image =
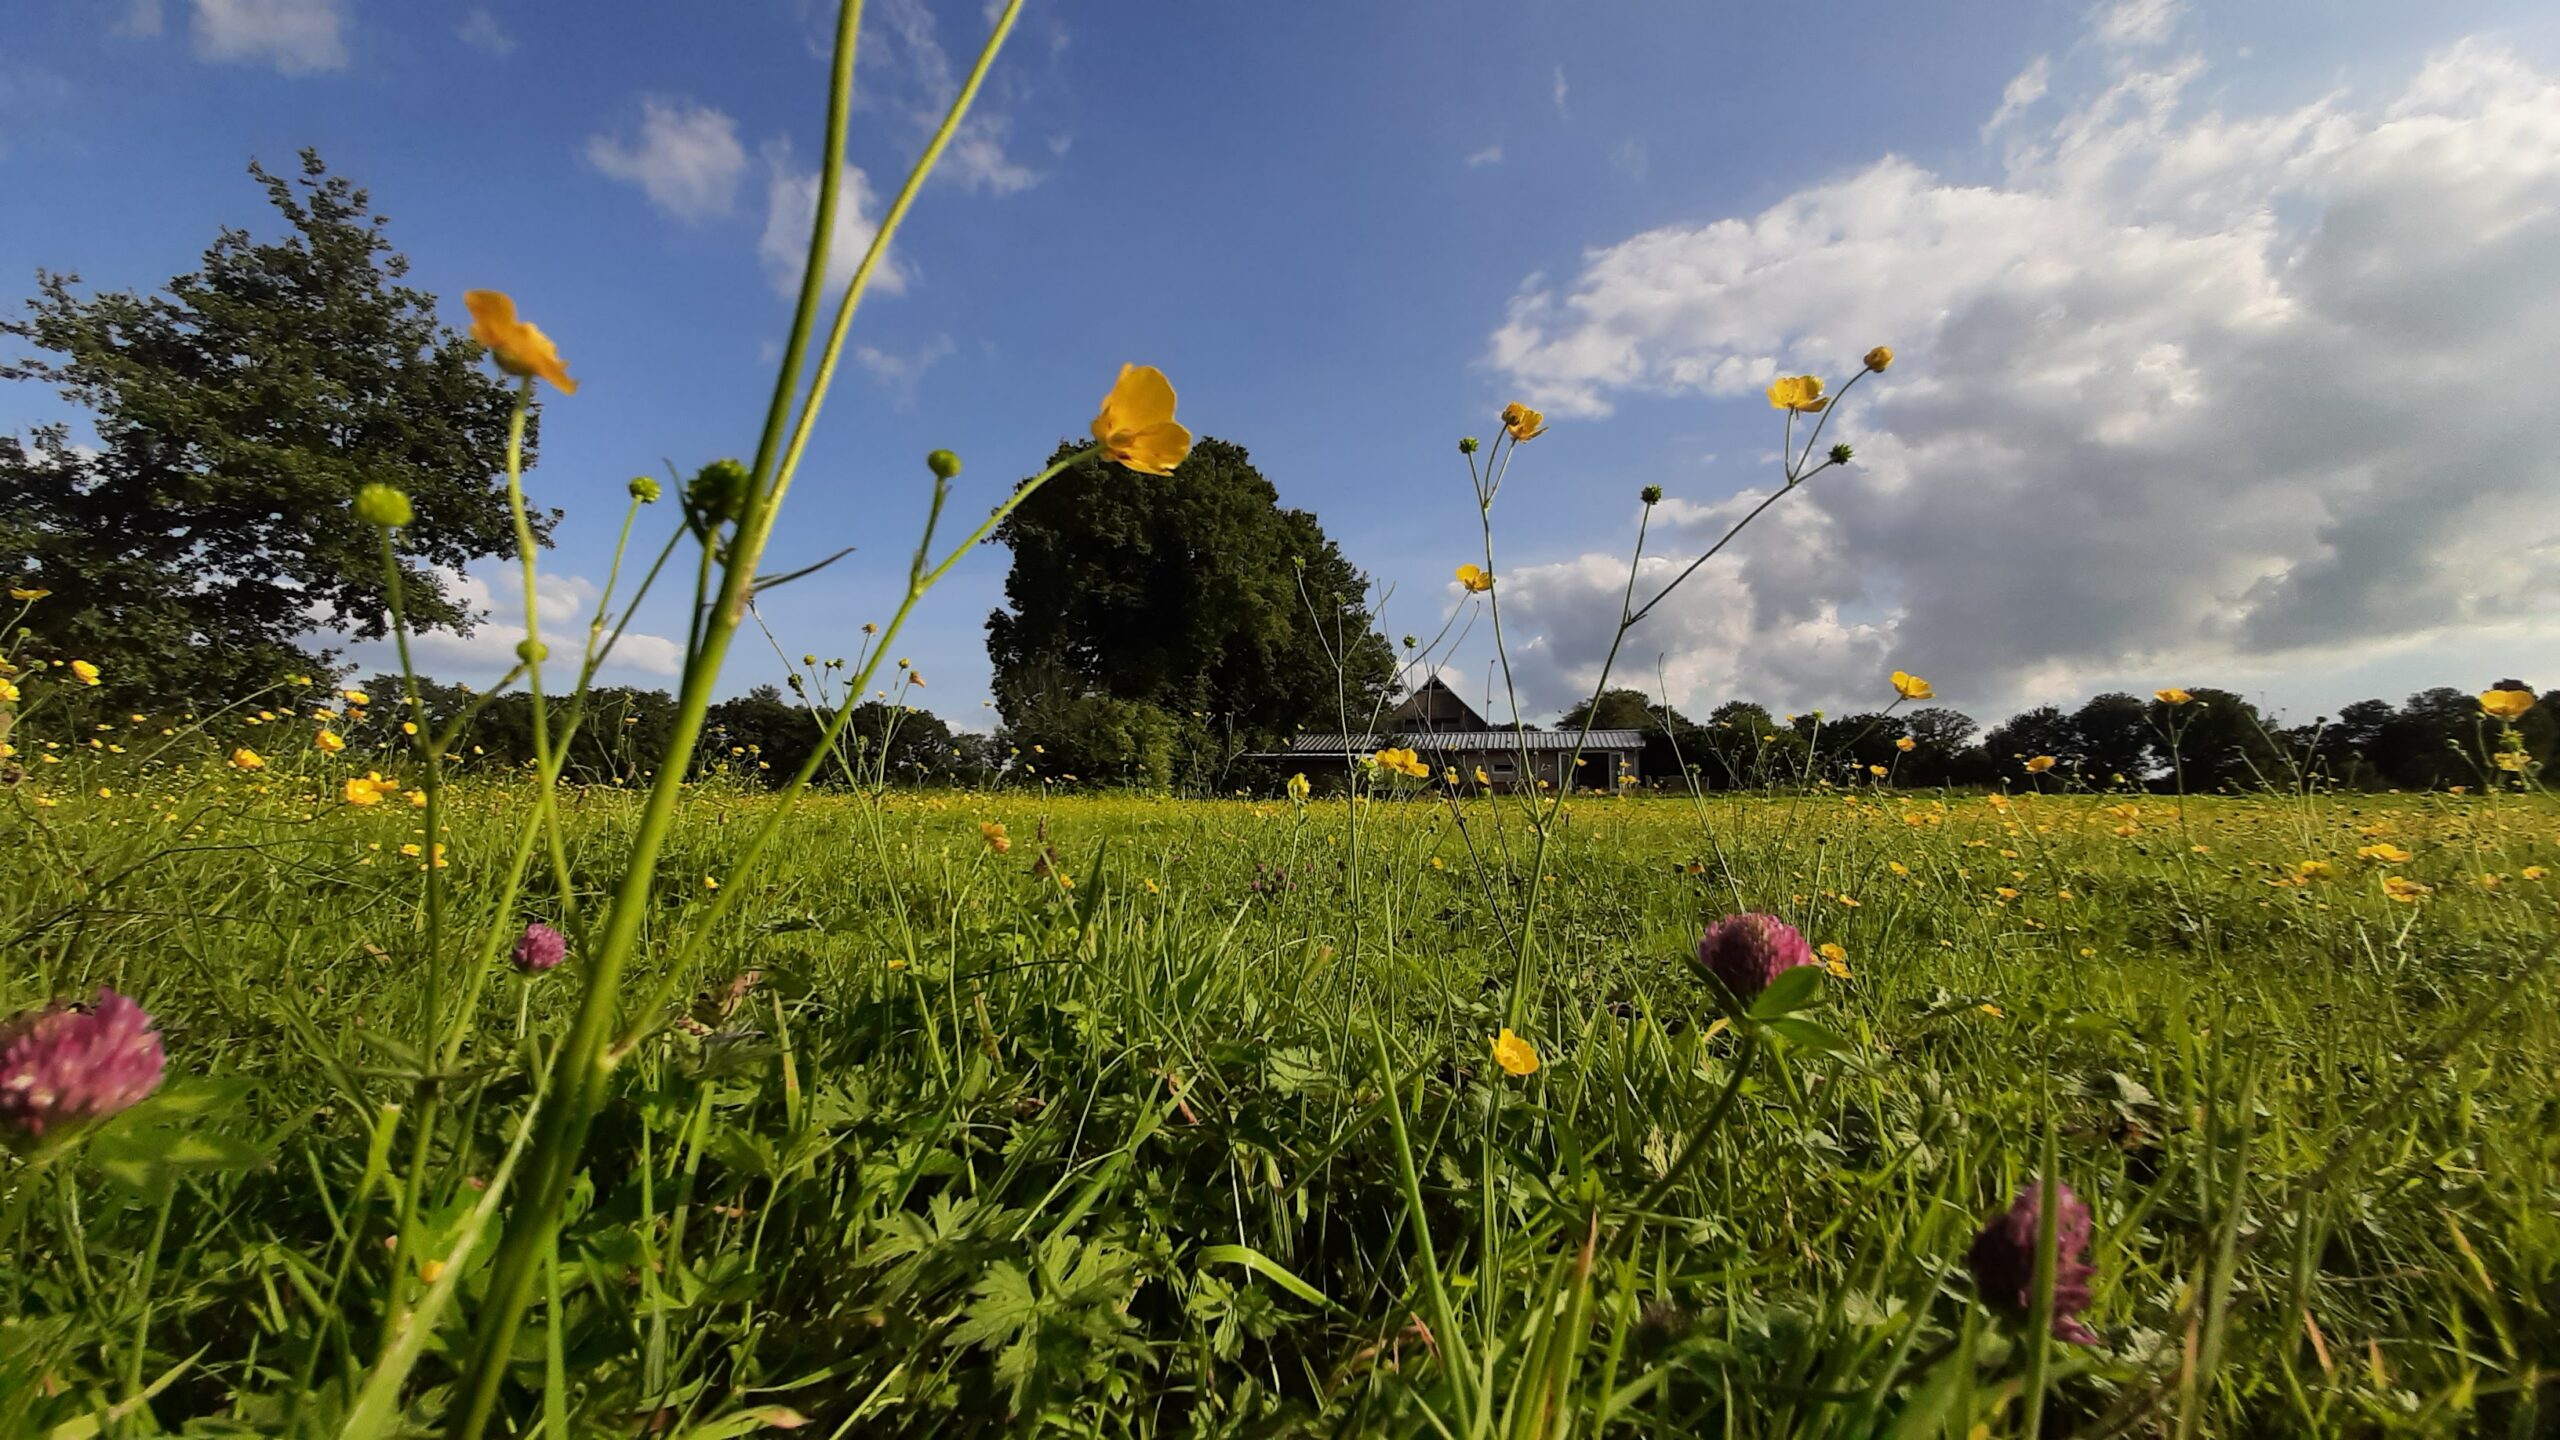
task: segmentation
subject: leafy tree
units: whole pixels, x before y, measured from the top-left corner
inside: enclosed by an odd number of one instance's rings
[[[2108,692],[2092,698],[2071,715],[2074,748],[2092,784],[2106,784],[2119,774],[2129,782],[2140,784],[2151,768],[2150,750],[2155,737],[2148,702],[2125,692]]]
[[[10,556],[11,583],[53,591],[27,619],[41,649],[100,662],[117,697],[235,697],[327,660],[308,643],[315,629],[379,638],[388,606],[377,531],[351,514],[351,498],[365,482],[389,482],[410,494],[417,522],[401,532],[405,605],[413,627],[467,630],[473,619],[441,575],[515,545],[500,477],[513,394],[478,364],[481,347],[437,322],[434,297],[398,282],[407,269],[361,191],[305,150],[298,185],[252,164],[249,170],[291,229],[274,241],[225,227],[195,273],[174,278],[162,294],[74,295],[77,276],[41,272],[29,316],[0,326],[38,353],[0,367],[0,378],[47,383],[90,414],[97,448],[75,445],[69,424],[42,426],[28,441],[0,436],[0,552]]]
[[[865,778],[878,774],[885,782],[915,784],[946,782],[959,774],[966,758],[948,724],[930,711],[873,700],[856,705],[843,744]]]
[[[2183,770],[2183,784],[2189,792],[2221,788],[2248,789],[2264,784],[2290,784],[2294,777],[2292,765],[2271,735],[2256,706],[2233,691],[2191,686],[2189,704],[2173,707],[2154,700],[2151,714],[2162,735],[2177,733],[2177,759]]]
[[[1151,476],[1093,458],[1060,472],[1008,518],[992,537],[1012,550],[1005,608],[987,621],[998,709],[1010,731],[1089,748],[1088,776],[1151,772],[1160,731],[1169,764],[1192,775],[1212,767],[1228,733],[1244,747],[1264,747],[1303,728],[1358,728],[1384,699],[1395,669],[1393,652],[1364,609],[1365,582],[1308,512],[1281,508],[1275,488],[1236,444],[1204,437],[1171,476]],[[1078,707],[1086,698],[1118,703]]]
[[[1635,730],[1645,737],[1639,769],[1648,780],[1669,780],[1680,776],[1686,766],[1705,766],[1709,763],[1712,741],[1705,729],[1673,707],[1653,701],[1644,692],[1631,688],[1612,688],[1600,694],[1596,707],[1589,698],[1577,703],[1557,721],[1555,728],[1560,733],[1579,733],[1587,713],[1594,715],[1591,728]]]
[[[705,715],[705,740],[700,752],[705,769],[720,769],[763,784],[780,785],[799,770],[818,749],[822,732],[821,722],[803,705],[785,697],[778,687],[768,684],[754,687],[746,694],[711,706]]]
[[[1986,734],[1981,747],[1990,762],[1990,771],[1997,779],[2022,784],[2030,779],[2021,762],[2045,754],[2067,763],[2079,756],[2079,737],[2071,718],[2056,706],[2044,705],[2019,713]]]

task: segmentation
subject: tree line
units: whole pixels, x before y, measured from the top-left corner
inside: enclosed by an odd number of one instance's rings
[[[1942,706],[1834,715],[1813,712],[1780,716],[1749,700],[1725,701],[1698,721],[1633,689],[1614,689],[1567,712],[1556,728],[1633,729],[1645,735],[1642,772],[1653,783],[1676,783],[1685,773],[1709,788],[1752,788],[1771,783],[1865,783],[1884,778],[1899,786],[2245,789],[2323,784],[2346,788],[2428,790],[2481,785],[2495,775],[2500,727],[2471,692],[2453,687],[2423,689],[2400,702],[2365,698],[2298,725],[2272,720],[2247,698],[2226,689],[2197,686],[2178,701],[2119,692],[2099,693],[2074,709],[2038,705],[1986,730],[1963,712]],[[2520,680],[2502,679],[2487,688],[2540,694],[2535,706],[2514,721],[2530,757],[2545,767],[2560,759],[2560,689],[2542,694]]]

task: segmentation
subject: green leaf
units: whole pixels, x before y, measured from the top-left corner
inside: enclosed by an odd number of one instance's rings
[[[1794,1045],[1822,1053],[1842,1053],[1854,1050],[1853,1042],[1814,1022],[1790,1016],[1783,1016],[1763,1022],[1767,1029]]]
[[[1204,1263],[1236,1263],[1257,1273],[1297,1298],[1329,1309],[1338,1307],[1322,1292],[1258,1250],[1242,1245],[1218,1245],[1204,1248],[1199,1255]]]
[[[1792,967],[1780,973],[1751,1004],[1748,1013],[1752,1019],[1767,1020],[1790,1014],[1815,1002],[1822,987],[1823,972],[1820,967],[1808,964]]]

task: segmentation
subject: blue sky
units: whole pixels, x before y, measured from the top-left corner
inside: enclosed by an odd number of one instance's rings
[[[2187,8],[2160,0],[2083,7],[1033,4],[967,135],[903,232],[795,490],[774,567],[857,544],[856,557],[763,607],[786,652],[844,653],[895,598],[937,445],[965,457],[960,513],[976,514],[1083,422],[1123,360],[1164,367],[1193,429],[1238,441],[1392,593],[1387,630],[1430,633],[1458,603],[1448,573],[1475,553],[1473,506],[1454,444],[1514,397],[1548,406],[1555,428],[1523,452],[1497,512],[1498,567],[1529,709],[1551,713],[1588,685],[1613,615],[1641,486],[1666,488],[1649,579],[1682,562],[1773,473],[1769,374],[1846,371],[1879,340],[1903,357],[1840,418],[1861,462],[1791,497],[1629,642],[1631,678],[1698,709],[1740,693],[1786,708],[1871,704],[1887,669],[1913,668],[1979,717],[2108,685],[2229,684],[2300,715],[2429,683],[2559,682],[2560,471],[2517,407],[2480,405],[2478,375],[2549,374],[2559,360],[2560,262],[2560,24],[2540,5]],[[244,162],[286,167],[303,144],[364,185],[457,325],[464,288],[501,287],[559,341],[582,390],[548,403],[536,499],[567,509],[549,600],[565,615],[605,569],[625,479],[751,449],[794,272],[775,255],[816,154],[828,13],[799,0],[602,7],[318,0],[29,1],[0,26],[0,277],[70,268],[98,287],[151,287],[191,265],[220,224],[270,225]],[[982,4],[872,0],[852,152],[876,216],[987,23]],[[982,620],[1001,595],[1002,553],[967,560],[902,643],[955,723],[986,724]],[[501,623],[430,654],[447,679],[490,679],[513,640]],[[0,388],[0,427],[59,416],[51,394]],[[760,643],[732,662],[732,690],[780,674]],[[1485,687],[1480,625],[1451,676],[1469,694]],[[519,602],[495,564],[483,574],[502,618]],[[674,611],[653,603],[634,629],[677,633]]]

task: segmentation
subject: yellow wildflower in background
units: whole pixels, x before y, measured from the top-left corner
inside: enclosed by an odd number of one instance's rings
[[[1523,1077],[1536,1073],[1540,1065],[1540,1057],[1530,1043],[1505,1026],[1491,1044],[1492,1055],[1497,1064],[1510,1075]]]
[[[980,823],[981,839],[989,850],[999,855],[1009,853],[1012,843],[1002,822],[989,821]]]
[[[351,778],[344,782],[342,793],[346,803],[359,806],[373,806],[388,796],[397,792],[397,785],[382,778],[378,772],[369,772],[366,776]]]
[[[2477,697],[2483,709],[2491,716],[2505,722],[2510,722],[2522,716],[2533,708],[2537,700],[2532,691],[2520,689],[2493,689],[2482,693]]]
[[[554,343],[538,327],[517,317],[513,300],[502,292],[487,290],[466,291],[464,300],[473,317],[472,337],[489,350],[502,370],[514,376],[544,378],[565,394],[574,394],[578,385],[569,375]]]
[[[1506,404],[1501,416],[1502,425],[1515,443],[1528,441],[1544,433],[1546,428],[1542,412],[1527,407],[1517,402]]]
[[[1930,682],[1919,676],[1897,669],[1891,676],[1892,686],[1900,697],[1907,700],[1923,700],[1933,698],[1934,692]]]
[[[1895,353],[1891,347],[1879,345],[1870,350],[1863,359],[1864,366],[1868,370],[1880,373],[1888,369],[1895,357]]]
[[[324,728],[315,735],[315,745],[324,753],[341,753],[346,747],[346,741],[335,732]]]
[[[1849,978],[1851,973],[1847,965],[1845,948],[1836,943],[1824,943],[1817,951],[1827,971],[1836,978]]]
[[[2057,762],[2056,757],[2049,755],[2039,755],[2028,759],[2024,763],[2025,770],[2031,774],[2040,774],[2053,769]]]
[[[1113,388],[1105,398],[1092,425],[1092,433],[1112,461],[1144,474],[1168,475],[1188,456],[1192,443],[1191,433],[1175,421],[1177,395],[1164,374],[1153,366],[1124,365]]]
[[[1470,593],[1484,593],[1494,587],[1494,577],[1481,567],[1471,563],[1459,566],[1454,573],[1457,581]]]
[[[1310,797],[1312,786],[1308,778],[1302,771],[1291,776],[1286,785],[1287,796],[1293,803],[1303,803]]]
[[[1916,742],[1910,735],[1896,738],[1895,747],[1900,752],[1909,753],[1916,749]]]
[[[31,603],[48,597],[52,592],[43,588],[12,587],[9,592],[10,599],[23,603]]]
[[[100,684],[101,673],[97,666],[87,661],[75,659],[68,664],[75,678],[84,686],[94,686]]]
[[[359,706],[369,705],[371,701],[370,697],[365,691],[351,689],[340,692],[350,705]]]
[[[2395,902],[2415,905],[2425,895],[2431,892],[2431,887],[2394,874],[2383,878],[2382,885],[2386,898]]]
[[[228,760],[233,767],[245,771],[252,771],[264,768],[266,761],[253,750],[246,747],[235,748]]]
[[[2180,706],[2190,703],[2192,696],[2185,689],[2174,687],[2155,690],[2155,698],[2162,703],[2172,706]]]
[[[1811,374],[1778,378],[1772,381],[1766,392],[1773,408],[1802,413],[1819,412],[1829,403],[1824,397],[1825,382]]]
[[[2413,858],[2412,853],[2388,842],[2381,842],[2360,847],[2357,852],[2358,857],[2388,863],[2404,863]]]
[[[0,677],[0,703],[11,703],[20,700],[20,692],[17,686],[11,681],[4,677]]]

